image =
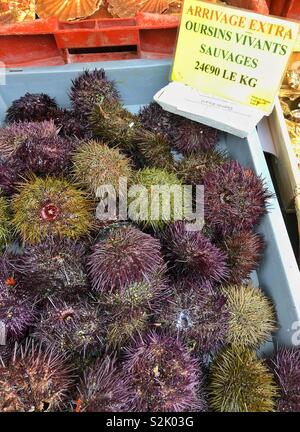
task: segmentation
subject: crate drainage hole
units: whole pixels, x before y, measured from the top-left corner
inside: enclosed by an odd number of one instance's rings
[[[68,50],[70,55],[71,54],[93,54],[110,53],[131,52],[137,53],[137,46],[135,45],[128,45],[126,46],[109,46],[105,47],[85,48],[71,48]]]

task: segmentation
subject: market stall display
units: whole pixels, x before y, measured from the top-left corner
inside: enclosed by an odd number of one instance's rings
[[[66,101],[73,80],[73,108],[76,104],[78,84],[98,80],[97,94],[103,89],[104,98],[96,99],[94,109],[88,108],[87,117],[79,119],[87,127],[92,111],[114,109],[112,128],[121,128],[123,110],[131,109],[131,131],[135,138],[126,149],[120,141],[116,147],[111,134],[105,134],[106,148],[101,141],[101,135],[95,136],[96,142],[76,140],[74,136],[66,137],[74,146],[74,158],[66,162],[65,178],[56,178],[48,162],[56,157],[56,152],[49,152],[40,158],[47,171],[40,172],[35,168],[26,168],[22,175],[34,171],[26,181],[11,180],[10,187],[3,196],[4,210],[10,208],[3,231],[10,233],[15,241],[13,249],[5,247],[11,244],[10,237],[4,236],[3,245],[6,250],[1,258],[1,320],[10,330],[6,343],[0,350],[4,364],[0,380],[5,391],[1,398],[1,411],[46,411],[67,410],[78,411],[204,411],[213,407],[216,411],[243,410],[271,411],[277,409],[277,400],[282,390],[266,360],[257,358],[253,349],[274,337],[281,345],[290,346],[288,328],[300,313],[297,297],[297,273],[290,270],[292,261],[275,198],[271,197],[272,185],[264,168],[263,159],[255,161],[261,151],[255,139],[250,143],[222,136],[215,138],[209,147],[190,147],[186,136],[185,157],[173,144],[172,134],[179,119],[147,115],[156,107],[146,108],[137,116],[137,104],[148,103],[156,89],[152,86],[148,94],[127,92],[127,84],[116,89],[103,71],[78,73],[66,70],[63,93],[50,91],[50,81],[42,74],[33,96],[29,85],[26,97],[36,101],[41,88],[48,96],[50,110],[44,110],[45,139],[40,146],[48,147],[46,123],[54,129],[55,118],[48,120],[56,95],[55,107]],[[96,223],[94,191],[114,173],[108,168],[105,175],[91,177],[94,163],[86,164],[83,155],[88,146],[93,146],[93,153],[102,156],[102,167],[116,157],[115,169],[125,169],[126,175],[137,177],[146,185],[155,176],[181,184],[182,162],[194,155],[216,152],[219,166],[209,177],[211,199],[221,194],[218,211],[202,233],[186,231],[184,222],[169,223],[161,219],[155,224],[107,221],[100,228]],[[223,218],[236,208],[241,200],[234,201],[237,192],[250,202],[258,197],[257,192],[252,195],[252,188],[261,190],[261,201],[254,207],[264,213],[267,202],[272,202],[271,213],[264,217],[261,232],[266,234],[274,228],[272,218],[276,219],[285,251],[284,257],[271,234],[266,240],[267,259],[259,260],[265,254],[262,236],[252,233],[252,226],[262,215],[253,213],[253,206],[239,208],[240,218],[234,225],[234,232],[229,231]],[[161,128],[170,131],[166,139],[176,157],[164,168],[155,168],[155,158],[133,158],[132,153],[139,154],[139,139],[144,138],[142,123],[156,136]],[[120,83],[121,75],[143,87],[142,76],[168,78],[168,68],[162,63],[146,69],[136,63],[135,78],[112,66],[108,76]],[[31,134],[19,135],[19,141],[9,139],[14,124],[2,126],[1,155],[7,161],[16,159],[16,150],[25,143],[30,146]],[[29,104],[24,106],[24,94],[10,94],[7,122],[13,121],[21,112],[31,122],[36,114]],[[232,389],[230,407],[220,388],[237,366],[240,372]],[[216,190],[217,177],[229,169],[233,190]],[[291,294],[291,309],[297,314],[286,316],[278,297],[287,291]],[[42,382],[33,381],[31,392],[22,378],[25,373],[33,373],[38,364]],[[240,403],[241,382],[255,383],[243,398],[248,401],[246,407]],[[251,271],[256,269],[263,292],[248,283]],[[43,386],[49,372],[55,379],[51,392]],[[93,100],[94,87],[85,88],[85,101]],[[20,305],[12,300],[21,293],[24,298],[22,313],[18,313]],[[68,207],[60,192],[62,187],[72,198]],[[10,361],[14,340],[20,344],[14,360]],[[235,190],[234,183],[243,180],[246,189]],[[5,316],[9,298],[10,322]],[[37,132],[39,123],[29,123],[29,133],[35,124]],[[242,367],[251,360],[254,369]],[[228,372],[221,367],[224,360],[228,366]],[[213,131],[204,129],[203,134],[211,135]],[[289,262],[289,273],[282,271]],[[236,243],[235,236],[246,239]],[[89,221],[89,235],[84,222]],[[51,369],[44,370],[45,361]],[[245,167],[234,161],[235,156]],[[51,355],[45,347],[51,345]],[[17,111],[21,100],[23,109]],[[171,392],[166,398],[165,388]]]

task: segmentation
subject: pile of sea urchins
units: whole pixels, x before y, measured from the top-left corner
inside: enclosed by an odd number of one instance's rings
[[[270,196],[262,179],[218,149],[219,131],[163,111],[155,102],[144,108],[135,116],[123,106],[114,82],[108,80],[103,69],[84,72],[73,81],[70,92],[71,110],[60,108],[54,99],[45,94],[27,94],[12,103],[0,132],[0,411],[164,412],[225,411],[300,411],[300,355],[298,350],[281,349],[270,359],[258,358],[256,352],[261,345],[270,340],[277,326],[273,304],[260,289],[252,285],[250,275],[258,266],[264,250],[264,240],[254,229],[265,213]],[[201,231],[190,230],[186,220],[166,219],[161,213],[155,220],[140,212],[138,218],[99,220],[96,210],[99,204],[99,189],[108,185],[118,189],[121,178],[126,178],[128,185],[142,185],[147,192],[154,185],[170,186],[205,185],[205,226]],[[147,194],[138,201],[147,213],[149,207]]]

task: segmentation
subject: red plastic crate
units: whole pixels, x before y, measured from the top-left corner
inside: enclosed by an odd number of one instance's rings
[[[267,0],[229,0],[228,3],[233,6],[235,6],[241,8],[252,10],[252,11],[264,14],[269,14],[269,8],[267,2]]]
[[[283,16],[285,6],[287,2],[286,0],[271,0],[270,9],[270,13],[273,15],[279,16]]]
[[[129,19],[102,19],[71,22],[60,22],[55,18],[44,20],[37,20],[33,22],[8,25],[0,27],[0,60],[8,67],[38,66],[45,65],[61,65],[67,63],[84,62],[106,60],[132,59],[141,58],[159,58],[172,56],[176,40],[179,21],[179,16],[163,16],[143,13]]]
[[[177,31],[180,19],[179,15],[158,15],[146,13],[139,13],[135,18],[119,19],[93,19],[71,22],[59,22],[56,18],[42,19],[31,22],[0,26],[0,61],[8,68],[32,66],[49,66],[62,65],[67,63],[90,62],[97,61],[148,58],[154,59],[159,58],[171,57],[174,51],[177,37]],[[262,13],[268,13],[268,8],[265,0],[227,0],[230,5],[249,9]]]
[[[291,0],[286,2],[284,10],[284,16],[288,17],[288,18],[300,20],[300,4],[299,0]]]

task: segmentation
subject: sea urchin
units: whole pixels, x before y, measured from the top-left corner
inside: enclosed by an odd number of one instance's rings
[[[34,411],[39,412],[60,410],[64,406],[65,399],[72,384],[72,380],[70,367],[66,365],[65,358],[52,348],[44,348],[40,345],[35,345],[33,341],[27,340],[24,346],[19,347],[14,354],[11,362],[6,366],[0,364],[0,412],[30,412]]]
[[[36,243],[42,240],[49,235],[74,239],[87,234],[91,228],[91,205],[82,192],[78,190],[65,179],[60,179],[51,177],[43,178],[33,176],[29,180],[25,182],[20,186],[18,194],[14,196],[13,201],[14,216],[13,223],[26,242],[31,243]]]
[[[181,280],[172,288],[170,297],[168,298],[160,315],[158,321],[163,329],[165,328],[169,331],[182,337],[196,351],[204,353],[216,352],[221,346],[225,345],[228,328],[228,319],[229,317],[226,305],[226,297],[220,293],[208,283],[203,283]]]
[[[212,244],[208,238],[200,231],[189,231],[185,223],[178,221],[168,227],[163,235],[163,242],[167,260],[169,260],[171,269],[175,276],[179,277],[184,276],[190,276],[195,277],[213,282],[219,282],[227,278],[226,256],[218,247]]]
[[[99,360],[91,367],[85,371],[84,376],[79,387],[79,398],[82,412],[128,412],[128,402],[130,397],[130,393],[127,386],[126,377],[120,373],[117,367],[115,357],[106,356]]]
[[[104,292],[116,291],[121,290],[131,284],[150,280],[156,275],[161,272],[164,267],[164,263],[160,248],[160,242],[151,236],[133,227],[125,227],[110,232],[107,238],[97,243],[93,248],[93,252],[89,259],[89,270],[93,286],[97,291]]]
[[[34,94],[26,93],[25,95],[14,101],[10,107],[7,111],[6,118],[6,122],[9,123],[24,121],[37,122],[45,120],[48,120],[52,118],[53,113],[58,107],[54,99],[47,95],[42,93],[40,94]]]
[[[237,286],[228,286],[222,289],[222,291],[227,299],[227,304],[229,315],[229,320],[228,343],[244,347],[257,348],[262,344],[268,340],[276,329],[276,320],[274,310],[270,301],[259,288],[255,288],[250,284],[246,286],[235,285]]]
[[[279,389],[279,394],[276,402],[277,406],[277,411],[282,412],[300,412],[300,352],[299,348],[280,348],[277,353],[273,356],[269,362],[270,367],[273,373]]]
[[[228,347],[217,357],[213,365],[210,373],[208,390],[210,398],[210,405],[215,411],[222,412],[270,412],[275,410],[275,399],[277,392],[277,388],[274,379],[272,375],[263,361],[258,359],[255,352],[248,349],[244,349],[240,347]]]
[[[130,410],[142,412],[190,412],[203,410],[204,404],[200,395],[200,388],[202,380],[201,372],[197,361],[193,358],[185,347],[177,339],[167,336],[160,336],[155,333],[151,333],[136,342],[133,346],[127,349],[125,361],[123,365],[123,371],[128,380],[129,386],[134,396],[131,402]]]
[[[205,194],[205,214],[206,222],[213,228],[221,232],[222,234],[227,235],[252,229],[266,212],[266,207],[267,201],[271,196],[264,186],[262,179],[258,177],[249,169],[245,169],[237,161],[232,161],[227,163],[207,175],[204,180]]]

